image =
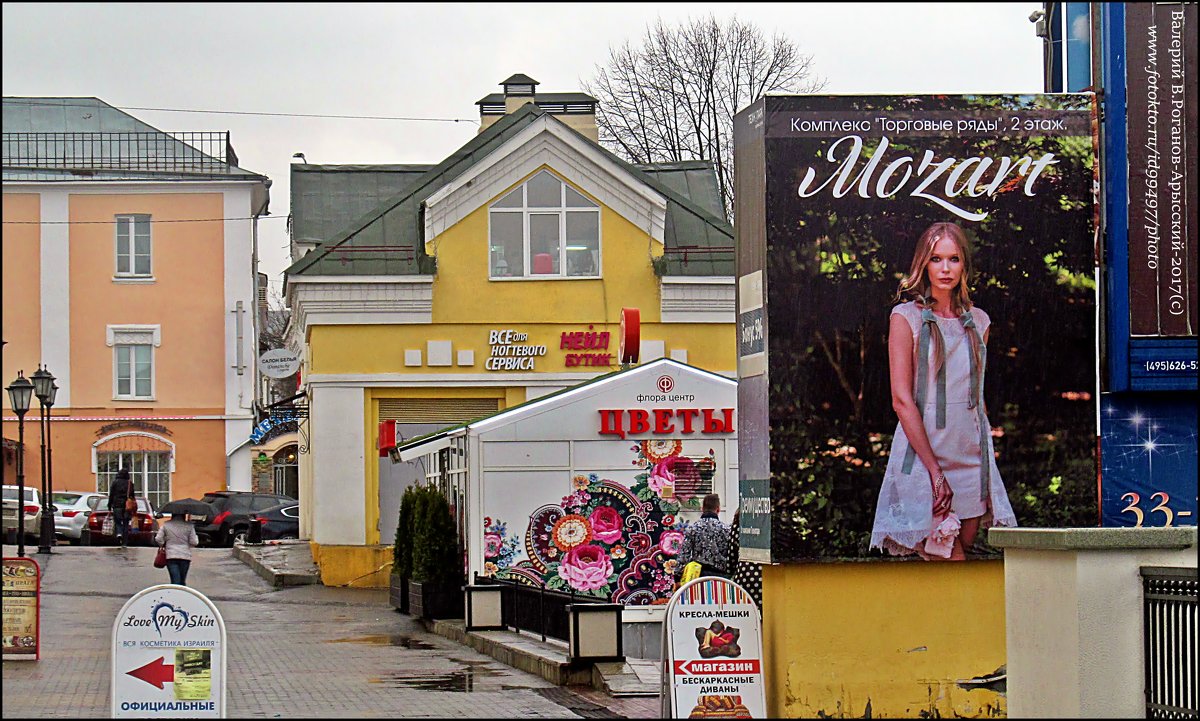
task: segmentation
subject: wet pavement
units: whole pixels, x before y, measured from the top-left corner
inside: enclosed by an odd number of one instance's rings
[[[430,632],[389,605],[386,589],[330,588],[318,585],[275,588],[225,549],[196,549],[187,584],[208,596],[222,613],[227,629],[227,713],[230,718],[340,717],[469,718],[656,718],[657,699],[614,699],[591,689],[558,687]],[[110,718],[111,649],[112,627],[120,607],[139,589],[169,581],[166,570],[152,568],[154,548],[107,548],[60,546],[49,557],[29,554],[43,567],[41,661],[4,661],[2,718]],[[15,555],[15,547],[4,546],[4,556]]]

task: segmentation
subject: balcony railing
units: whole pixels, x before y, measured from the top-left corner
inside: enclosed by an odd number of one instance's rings
[[[2,159],[5,170],[25,169],[36,170],[106,171],[123,171],[218,175],[230,174],[238,162],[227,132],[186,132],[168,133],[149,131],[139,132],[2,133]]]

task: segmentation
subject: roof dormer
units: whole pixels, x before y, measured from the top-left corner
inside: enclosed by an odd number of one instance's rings
[[[586,93],[537,93],[539,82],[526,75],[518,73],[501,82],[504,92],[489,94],[476,103],[480,109],[480,133],[503,116],[514,113],[526,104],[532,103],[592,140],[598,143],[598,131],[595,120],[597,100]]]

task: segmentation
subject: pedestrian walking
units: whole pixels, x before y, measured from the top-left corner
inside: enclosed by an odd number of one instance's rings
[[[688,526],[685,532],[682,548],[678,556],[675,574],[677,580],[681,578],[685,566],[690,562],[695,561],[701,564],[701,576],[716,576],[728,578],[729,528],[718,516],[720,509],[720,496],[714,493],[705,496],[702,502],[702,513],[701,518]]]
[[[167,567],[172,584],[186,586],[186,579],[192,557],[192,548],[198,546],[198,537],[194,525],[187,515],[173,515],[168,521],[160,526],[155,538],[158,545],[166,547]]]
[[[727,568],[732,572],[732,580],[740,585],[753,598],[761,613],[762,605],[762,571],[759,564],[740,560],[740,508],[734,515],[730,529],[729,558]]]
[[[122,468],[117,471],[109,491],[108,506],[114,522],[114,531],[122,547],[128,546],[129,524],[132,515],[127,508],[127,502],[135,497],[134,490],[128,469]]]

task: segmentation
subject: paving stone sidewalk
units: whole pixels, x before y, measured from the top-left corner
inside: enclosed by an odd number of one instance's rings
[[[318,585],[274,588],[225,549],[197,549],[188,581],[215,603],[225,619],[228,635],[228,716],[232,718],[581,718],[657,718],[656,699],[615,699],[588,689],[561,688],[431,633],[387,604],[387,590],[331,588]],[[110,718],[111,632],[117,612],[128,598],[145,587],[167,582],[166,571],[152,568],[154,548],[57,547],[51,557],[34,556],[43,567],[42,622],[42,660],[35,662],[6,661],[3,665],[3,718]],[[5,546],[4,555],[15,555],[15,548]]]

